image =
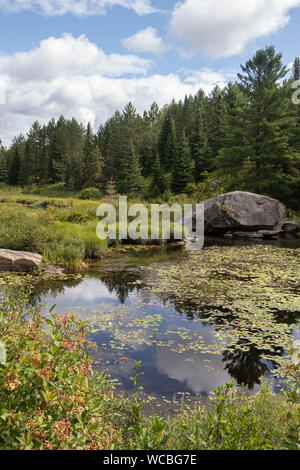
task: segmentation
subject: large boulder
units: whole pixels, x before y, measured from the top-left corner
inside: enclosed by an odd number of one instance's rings
[[[40,268],[43,258],[42,256],[36,253],[27,252],[10,250],[4,249],[0,249],[0,270],[5,271],[27,271]]]
[[[284,205],[277,200],[257,194],[246,192],[237,191],[224,194],[204,202],[204,215],[205,233],[214,234],[224,234],[231,231],[234,235],[236,231],[239,237],[245,233],[245,237],[249,236],[249,233],[256,232],[256,236],[273,236],[279,234],[286,219],[286,210]]]

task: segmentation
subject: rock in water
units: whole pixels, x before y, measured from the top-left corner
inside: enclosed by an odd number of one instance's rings
[[[233,233],[238,232],[241,237],[241,232],[245,232],[245,237],[249,236],[249,232],[256,232],[256,236],[273,236],[279,234],[285,221],[286,215],[286,210],[284,205],[277,200],[257,194],[237,191],[235,192],[227,193],[205,201],[204,203],[205,213],[204,217],[205,225],[205,232],[212,234],[224,234],[229,231]]]
[[[0,270],[5,271],[27,271],[40,268],[43,258],[40,254],[28,252],[10,250],[4,249],[0,249]]]
[[[296,233],[300,231],[299,225],[297,221],[288,221],[284,223],[282,227],[282,230],[287,233]]]

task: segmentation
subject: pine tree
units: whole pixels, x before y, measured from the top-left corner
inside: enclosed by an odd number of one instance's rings
[[[152,176],[152,182],[150,190],[150,196],[155,198],[163,194],[166,188],[165,185],[164,176],[159,157],[158,152],[155,152],[154,161],[153,159]]]
[[[2,145],[1,140],[0,138],[0,180],[6,183],[8,182],[8,166],[7,155],[6,151]]]
[[[294,119],[293,123],[289,127],[288,132],[290,137],[289,142],[294,151],[300,156],[300,104],[294,104],[292,100],[290,102],[290,114]],[[300,81],[300,57],[296,57],[294,62],[293,69],[293,81]],[[291,90],[290,86],[287,86],[287,92],[288,96],[292,95],[295,89]],[[292,85],[292,80],[291,82],[286,85]],[[300,157],[296,157],[297,159]]]
[[[158,146],[159,156],[162,167],[164,170],[166,172],[171,170],[177,158],[177,145],[175,127],[174,121],[172,118],[170,110],[167,113],[163,122],[161,132],[159,137]]]
[[[282,63],[282,55],[275,52],[274,47],[268,47],[263,50],[259,50],[242,68],[242,73],[238,74],[240,88],[245,100],[245,106],[237,111],[231,123],[231,139],[220,155],[220,160],[229,159],[233,162],[237,155],[239,159],[238,164],[244,167],[244,181],[248,190],[265,193],[279,197],[285,198],[285,183],[283,174],[289,171],[291,164],[291,150],[288,143],[288,137],[286,130],[289,121],[288,110],[289,103],[286,97],[286,90],[279,82],[285,77],[287,70]]]
[[[14,152],[9,170],[8,179],[9,184],[15,186],[19,184],[20,171],[21,163],[20,155],[18,147],[16,147]]]
[[[212,165],[212,159],[211,150],[209,146],[207,137],[205,133],[204,116],[203,106],[200,105],[197,116],[195,127],[190,139],[190,143],[191,157],[194,162],[194,176],[195,182],[203,181],[203,173],[209,171]]]
[[[222,143],[224,136],[224,127],[226,116],[226,107],[223,90],[216,86],[211,93],[209,97],[207,108],[208,116],[208,123],[207,127],[208,135],[207,135],[213,158],[217,156],[222,147]]]
[[[122,143],[119,163],[119,167],[117,177],[118,192],[122,194],[129,194],[138,193],[142,186],[142,182],[141,171],[137,154],[136,154],[132,139],[127,140],[126,136]]]
[[[240,87],[236,84],[229,83],[225,91],[226,115],[222,129],[223,133],[222,148],[216,160],[217,167],[224,173],[230,173],[238,185],[239,172],[241,171],[244,176],[244,167],[249,155],[249,148],[247,145],[247,138],[244,127],[241,123],[244,119],[246,99],[241,92]]]
[[[106,194],[106,200],[109,202],[114,202],[116,198],[117,192],[116,186],[115,182],[113,178],[111,178],[108,183],[107,185]]]
[[[189,144],[184,132],[181,140],[179,146],[177,157],[173,167],[172,174],[171,189],[174,194],[184,193],[187,185],[193,181],[193,168],[192,164],[190,151]]]
[[[103,161],[102,156],[100,150],[95,141],[92,131],[90,122],[87,127],[84,146],[83,153],[83,159],[84,157],[83,166],[83,171],[84,187],[98,187],[101,185],[101,181]]]

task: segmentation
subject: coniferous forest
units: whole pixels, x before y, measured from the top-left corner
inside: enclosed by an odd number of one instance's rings
[[[18,135],[7,149],[1,145],[0,180],[14,186],[39,185],[61,183],[66,191],[72,192],[94,187],[105,193],[112,184],[120,194],[137,195],[146,199],[163,198],[185,193],[194,194],[211,175],[224,186],[225,190],[241,190],[255,192],[278,198],[290,208],[299,209],[300,192],[300,107],[292,103],[292,83],[300,78],[300,58],[295,59],[292,75],[283,63],[281,54],[276,52],[273,46],[260,50],[242,66],[235,82],[229,83],[223,90],[216,86],[208,96],[201,90],[194,96],[187,96],[178,102],[173,101],[160,108],[155,102],[142,115],[138,114],[133,104],[129,102],[122,111],[116,111],[95,133],[90,123],[85,127],[74,118],[69,120],[62,116],[43,125],[35,121],[26,135]]]

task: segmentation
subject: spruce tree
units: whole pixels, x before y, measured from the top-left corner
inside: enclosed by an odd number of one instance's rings
[[[0,180],[6,183],[8,182],[8,164],[6,152],[4,150],[0,152]]]
[[[174,164],[172,172],[171,189],[174,194],[184,193],[187,185],[193,181],[193,168],[190,151],[189,144],[184,131],[179,145],[177,157]]]
[[[194,129],[190,139],[190,145],[191,157],[194,162],[194,178],[195,182],[203,181],[203,173],[209,171],[212,165],[212,159],[211,150],[209,146],[207,137],[205,131],[203,106],[200,104],[198,112],[197,117]]]
[[[159,137],[158,146],[159,156],[162,167],[165,172],[171,171],[174,164],[177,158],[177,147],[175,127],[174,121],[171,115],[170,109],[168,111],[163,122],[161,132]]]
[[[19,184],[20,171],[21,165],[21,160],[19,151],[18,147],[16,147],[14,152],[9,170],[8,179],[9,184],[15,186]]]
[[[125,141],[123,139],[120,153],[119,168],[117,174],[117,182],[118,192],[121,194],[136,194],[141,189],[142,185],[141,168],[140,170],[139,160],[134,147],[132,139],[127,140],[125,136]]]
[[[208,118],[207,116],[208,123],[207,127],[208,135],[207,135],[213,158],[217,156],[222,147],[222,143],[224,136],[224,127],[226,116],[226,107],[224,95],[224,91],[217,86],[216,86],[211,93],[208,101],[207,108]]]
[[[108,183],[107,185],[106,192],[106,200],[111,203],[115,201],[117,195],[117,191],[115,182],[113,178],[111,178]]]
[[[150,190],[150,196],[155,198],[163,194],[166,188],[165,189],[165,184],[163,171],[161,166],[159,157],[158,152],[155,152],[153,161],[152,172],[152,182]]]
[[[100,150],[95,141],[92,131],[90,122],[87,127],[84,146],[83,153],[83,178],[85,187],[99,187],[101,184],[101,180],[103,161],[102,156]]]

